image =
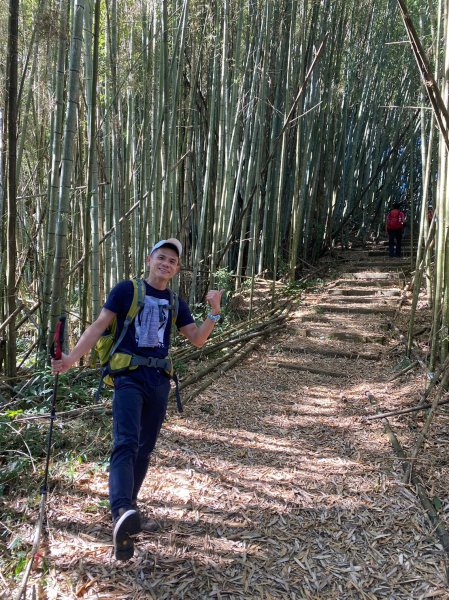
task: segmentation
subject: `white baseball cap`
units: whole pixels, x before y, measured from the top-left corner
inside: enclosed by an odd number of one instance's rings
[[[171,246],[174,248],[178,255],[180,257],[182,253],[182,246],[180,242],[180,241],[175,238],[169,238],[165,240],[161,240],[156,243],[151,250],[150,254],[151,254],[156,250],[164,246]]]

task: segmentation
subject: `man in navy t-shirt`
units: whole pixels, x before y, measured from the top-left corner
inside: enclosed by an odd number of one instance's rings
[[[153,531],[158,527],[155,521],[143,522],[137,508],[137,497],[148,468],[150,455],[155,446],[166,413],[170,382],[162,368],[140,366],[136,369],[114,376],[113,421],[113,449],[110,462],[109,493],[113,523],[113,538],[115,557],[120,560],[128,560],[133,556],[134,550],[132,535],[142,530]],[[168,355],[172,321],[168,283],[180,270],[181,243],[176,238],[169,238],[154,245],[147,259],[149,274],[145,282],[145,304],[129,327],[120,345],[120,350],[141,357],[163,359]],[[70,354],[62,356],[62,360],[52,360],[53,373],[62,373],[68,370],[85,354],[91,350],[116,315],[119,335],[133,298],[133,282],[123,280],[112,289],[98,318],[87,328]],[[220,314],[220,304],[223,291],[212,290],[205,297],[211,309],[206,319],[200,326],[196,326],[186,302],[180,298],[176,324],[178,331],[197,347],[202,347],[211,333]]]

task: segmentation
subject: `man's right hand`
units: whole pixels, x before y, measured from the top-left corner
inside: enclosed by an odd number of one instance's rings
[[[51,362],[52,374],[54,375],[64,373],[68,371],[71,368],[72,364],[68,356],[63,353],[61,359],[54,359],[52,358]]]
[[[53,374],[63,373],[67,371],[95,346],[96,343],[102,334],[109,326],[116,315],[115,313],[103,307],[97,319],[86,329],[69,355],[62,354],[61,360],[52,359],[51,364]]]

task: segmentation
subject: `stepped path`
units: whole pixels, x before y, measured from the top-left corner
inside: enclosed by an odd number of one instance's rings
[[[111,559],[110,532],[106,510],[72,516],[72,521],[79,521],[79,533],[58,526],[58,519],[67,519],[72,499],[69,493],[52,506],[53,552],[51,578],[60,591],[58,597],[188,599],[364,599],[448,598],[444,555],[412,490],[401,482],[402,472],[379,421],[367,422],[364,417],[376,411],[367,398],[368,391],[385,406],[390,394],[388,353],[394,341],[388,324],[400,302],[407,259],[388,259],[384,248],[341,253],[337,275],[317,289],[305,293],[283,335],[273,337],[248,358],[186,407],[184,416],[171,415],[162,432],[142,493],[142,505],[165,524],[162,532],[138,536],[135,557],[122,565]],[[78,489],[91,501],[107,494],[107,475],[99,472],[92,478],[78,481]]]

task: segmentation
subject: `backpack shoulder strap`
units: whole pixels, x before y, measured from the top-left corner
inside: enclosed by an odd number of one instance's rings
[[[143,280],[139,279],[132,279],[133,289],[133,298],[124,322],[120,335],[111,349],[109,356],[109,360],[116,351],[124,337],[129,326],[136,316],[144,304],[145,294],[145,286]]]
[[[176,324],[176,320],[178,315],[179,309],[179,298],[177,294],[170,289],[168,289],[170,296],[170,301],[171,319],[172,327]]]
[[[145,294],[145,285],[142,279],[132,279],[133,287],[133,298],[125,320],[129,320],[128,326],[138,313],[144,304]]]

